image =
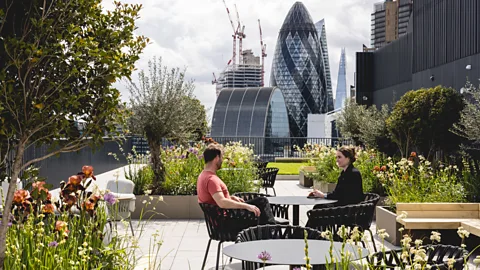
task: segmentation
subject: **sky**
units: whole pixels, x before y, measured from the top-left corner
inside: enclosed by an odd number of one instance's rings
[[[151,42],[145,49],[136,65],[137,71],[131,78],[136,82],[138,70],[147,70],[148,61],[155,57],[162,57],[162,63],[170,68],[186,68],[186,77],[195,81],[194,95],[205,105],[210,120],[216,101],[215,87],[212,83],[213,72],[218,76],[232,57],[232,28],[224,4],[222,0],[122,0],[123,3],[139,3],[143,5],[137,25],[136,34],[149,37]],[[347,85],[354,85],[355,59],[355,52],[362,50],[362,44],[370,45],[370,18],[374,3],[380,0],[304,0],[303,2],[315,23],[321,19],[325,19],[333,91],[335,96],[341,48],[345,46],[347,57]],[[225,0],[236,25],[235,3],[238,10],[241,23],[245,25],[246,38],[243,43],[243,49],[252,49],[255,55],[260,55],[260,43],[258,18],[261,22],[264,42],[267,46],[267,56],[265,60],[265,82],[268,87],[273,54],[279,31],[288,12],[296,1],[290,0]],[[125,82],[121,81],[114,84],[122,92],[122,99],[128,103],[129,95]],[[113,0],[103,0],[103,6],[108,9],[112,8]]]

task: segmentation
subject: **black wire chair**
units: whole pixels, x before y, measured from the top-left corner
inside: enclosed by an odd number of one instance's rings
[[[363,201],[359,202],[359,204],[366,203],[373,203],[376,207],[376,205],[380,199],[380,197],[378,194],[372,193],[364,193],[365,196]],[[321,209],[338,206],[340,206],[335,203],[332,203],[328,204],[319,204],[314,206],[313,209]],[[372,216],[372,221],[373,219],[373,214]]]
[[[266,193],[268,194],[268,188],[272,188],[274,192],[274,196],[276,196],[276,192],[274,186],[277,174],[278,174],[279,168],[265,168],[259,170],[259,177],[261,178],[262,182],[262,188],[264,188]]]
[[[270,204],[271,208],[274,216],[275,216],[275,220],[278,224],[287,225],[289,224],[289,217],[288,215],[289,205],[280,205]],[[258,197],[272,197],[272,195],[259,193],[237,192],[239,193],[232,194],[235,196],[241,198],[245,201],[253,200],[254,199]]]
[[[307,239],[314,240],[326,240],[321,237],[321,232],[317,230],[311,228],[307,228],[298,226],[282,225],[261,225],[246,229],[239,233],[237,238],[236,243],[254,241],[276,239],[304,239],[304,231],[307,230]],[[250,270],[261,269],[263,266],[263,264],[252,262],[242,262],[246,270]],[[268,264],[264,265],[268,267]]]
[[[445,270],[450,269],[460,270],[464,268],[464,262],[468,260],[468,252],[463,248],[456,246],[437,244],[439,245],[426,245],[421,247],[425,249],[427,257],[427,263],[431,265],[431,269]],[[375,268],[373,269],[405,269],[407,265],[414,261],[414,255],[410,253],[410,257],[404,262],[401,258],[402,250],[390,250],[388,251],[375,253],[367,257],[367,262]],[[451,268],[449,268],[447,260],[451,258],[455,259]]]
[[[254,164],[258,170],[263,169],[265,169],[267,167],[268,163],[268,162],[261,161],[258,161],[254,162]]]
[[[369,231],[375,252],[377,251],[373,234],[370,229],[370,225],[372,221],[371,213],[373,213],[372,209],[376,206],[372,203],[361,203],[361,204],[342,206],[338,206],[321,209],[312,209],[307,212],[308,220],[306,226],[321,231],[331,230],[334,235],[334,241],[343,241],[336,233],[342,225],[353,228],[353,227],[357,226],[360,232]],[[361,239],[363,246],[366,247],[366,243]]]
[[[203,263],[201,269],[203,270],[205,266],[211,242],[213,240],[219,241],[217,253],[216,265],[216,269],[219,270],[219,264],[221,245],[224,242],[235,242],[239,233],[243,230],[250,227],[259,225],[259,220],[253,213],[243,209],[223,209],[215,205],[200,203],[199,204],[204,213],[206,223],[209,236],[209,239]]]

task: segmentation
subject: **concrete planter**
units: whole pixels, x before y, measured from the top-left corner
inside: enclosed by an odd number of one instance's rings
[[[300,171],[299,174],[299,183],[301,186],[308,187],[312,187],[313,185],[313,178],[309,177],[304,171]]]
[[[277,173],[276,180],[277,181],[288,181],[297,180],[299,179],[299,175],[278,175]]]
[[[314,181],[314,189],[317,189],[325,193],[326,192],[333,192],[335,189],[337,184],[335,183],[330,183],[322,181]]]
[[[385,240],[396,246],[400,246],[401,234],[398,229],[402,227],[401,224],[396,221],[397,215],[386,207],[382,206],[376,206],[376,224],[378,229],[385,229],[389,236]]]
[[[198,203],[198,199],[197,195],[181,195],[177,196],[165,195],[164,196],[154,195],[150,196],[140,195],[136,197],[136,203],[135,212],[132,213],[132,219],[140,219],[141,214],[143,220],[152,219],[203,219],[204,215]],[[159,201],[159,197],[163,197],[163,201]],[[143,208],[143,214],[141,213]]]

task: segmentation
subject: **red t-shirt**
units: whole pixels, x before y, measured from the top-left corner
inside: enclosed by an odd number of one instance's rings
[[[229,193],[227,187],[223,181],[214,173],[210,171],[206,171],[204,170],[199,176],[197,180],[197,187],[198,203],[207,203],[217,205],[217,204],[213,198],[213,194],[219,192],[223,192],[225,198],[230,198]]]

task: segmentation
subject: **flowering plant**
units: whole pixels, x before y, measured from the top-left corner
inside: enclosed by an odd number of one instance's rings
[[[13,202],[14,206],[10,218],[11,224],[7,234],[7,255],[3,265],[4,269],[93,269],[104,267],[112,269],[124,259],[124,249],[118,248],[115,238],[108,245],[104,244],[105,235],[104,230],[107,223],[107,216],[104,203],[114,204],[117,200],[107,191],[100,191],[93,182],[95,178],[92,166],[83,166],[81,173],[71,176],[66,183],[62,182],[58,197],[49,192],[49,185],[42,181],[36,181],[22,189],[15,192]],[[92,184],[93,189],[89,189]]]
[[[387,158],[387,163],[383,165],[379,165],[374,168],[374,172],[386,190],[389,197],[389,204],[394,207],[397,202],[461,202],[466,201],[465,190],[460,180],[457,175],[458,167],[449,165],[450,166],[441,165],[435,170],[431,163],[422,156],[417,156],[415,152],[412,152],[408,160],[404,158],[395,163],[391,158]]]

